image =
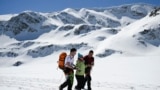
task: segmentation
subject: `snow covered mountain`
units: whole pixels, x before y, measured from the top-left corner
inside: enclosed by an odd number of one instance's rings
[[[158,47],[160,43],[159,34],[158,35],[160,26],[158,22],[159,18],[159,14],[154,16],[149,15],[156,7],[146,4],[134,4],[132,5],[124,5],[116,7],[106,8],[102,8],[88,9],[84,8],[80,9],[74,9],[68,8],[64,10],[59,12],[49,13],[43,13],[28,11],[26,11],[11,17],[7,20],[0,20],[0,26],[1,38],[8,36],[12,38],[16,39],[14,43],[8,43],[0,47],[1,51],[0,52],[0,57],[15,57],[23,55],[28,55],[34,57],[43,57],[52,54],[57,51],[69,49],[75,46],[77,49],[84,48],[87,50],[89,49],[93,49],[97,51],[97,56],[104,57],[116,52],[120,54],[125,53],[134,53],[128,50],[133,47],[139,47],[138,45],[146,46],[144,47],[147,48],[148,44]],[[132,46],[125,44],[129,41],[132,41]],[[128,46],[127,50],[124,50],[123,46]],[[138,48],[134,52],[138,53],[136,52],[140,49]],[[117,42],[120,45],[117,48]]]
[[[61,27],[65,30],[70,30],[77,26],[75,25],[81,25],[79,28],[80,30],[84,28],[84,29],[88,29],[85,31],[91,30],[100,29],[100,27],[113,28],[115,28],[128,25],[136,20],[144,17],[155,8],[154,6],[143,4],[140,4],[136,5],[127,5],[116,7],[100,9],[87,9],[83,8],[78,10],[71,9],[69,8],[59,12],[51,13],[43,13],[28,11],[23,12],[17,15],[6,21],[1,21],[0,23],[0,27],[1,33],[8,35],[8,36],[16,38],[18,40],[32,40],[37,38],[42,34],[49,31],[56,30]],[[74,31],[76,29],[72,30]]]
[[[0,89],[3,90],[58,90],[58,86],[62,83],[64,78],[61,70],[57,70],[57,62],[59,54],[63,51],[68,53],[71,48],[77,48],[78,52],[83,53],[81,54],[86,55],[90,49],[94,49],[95,65],[92,72],[93,79],[92,82],[93,90],[160,90],[160,68],[159,63],[160,55],[159,57],[160,49],[160,8],[152,5],[139,3],[141,4],[136,4],[124,5],[107,8],[93,8],[89,9],[85,8],[79,9],[74,9],[68,8],[62,11],[50,13],[44,13],[29,11],[25,11],[19,14],[5,15],[0,15]],[[75,58],[77,58],[77,54]]]

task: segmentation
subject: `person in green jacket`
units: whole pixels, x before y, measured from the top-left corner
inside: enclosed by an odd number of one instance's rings
[[[77,67],[76,71],[76,75],[74,76],[76,76],[77,84],[75,87],[75,89],[80,90],[84,88],[84,81],[85,69],[85,65],[83,57],[83,54],[82,56],[79,52],[78,55],[78,59],[76,65],[76,69]]]

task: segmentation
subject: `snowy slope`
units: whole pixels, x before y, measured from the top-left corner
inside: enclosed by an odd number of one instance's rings
[[[12,18],[12,17],[18,15],[16,14],[8,14],[4,15],[0,15],[0,21],[7,21]]]
[[[159,53],[155,54],[154,51],[159,51],[160,40],[159,36],[160,30],[160,23],[156,21],[160,20],[160,16],[158,15],[153,17],[147,16],[140,20],[136,21],[130,25],[129,25],[121,30],[118,34],[104,41],[98,46],[100,50],[98,51],[102,51],[106,50],[106,47],[108,47],[108,49],[116,49],[116,50],[124,52],[126,54],[130,53],[132,55],[149,55],[147,54],[159,55]],[[145,54],[143,53],[141,52],[145,52]],[[134,47],[134,51],[133,49]]]
[[[50,13],[44,13],[28,11],[25,11],[19,14],[13,15],[0,15],[0,84],[0,89],[5,90],[58,90],[58,86],[64,81],[64,77],[62,71],[57,68],[57,62],[59,53],[63,51],[69,53],[69,50],[73,47],[77,48],[78,52],[83,53],[81,54],[86,55],[90,49],[94,50],[95,61],[95,65],[92,72],[93,79],[92,82],[93,90],[98,90],[96,89],[105,90],[160,90],[160,68],[159,63],[160,55],[159,57],[160,49],[159,47],[160,43],[160,22],[160,9],[155,9],[155,7],[151,5],[145,4],[133,4],[131,5],[123,5],[114,7],[106,8],[100,8],[88,9],[84,8],[80,9],[74,9],[68,8],[62,11]],[[77,56],[76,54],[75,59],[76,61]],[[74,84],[76,84],[76,80]]]

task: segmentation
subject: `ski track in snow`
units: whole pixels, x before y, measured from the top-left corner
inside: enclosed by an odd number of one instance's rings
[[[58,87],[60,83],[60,81],[52,79],[48,79],[36,78],[23,77],[7,76],[0,76],[0,89],[5,87],[6,88],[15,88],[15,90],[58,90]],[[93,90],[107,90],[105,89],[110,90],[160,90],[160,85],[149,85],[151,84],[145,85],[127,84],[116,83],[112,83],[104,82],[103,83],[97,82],[93,82]],[[63,89],[66,90],[66,89],[67,88]]]

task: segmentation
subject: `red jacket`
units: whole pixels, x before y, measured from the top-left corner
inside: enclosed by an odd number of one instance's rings
[[[90,57],[87,55],[84,57],[85,65],[93,65],[94,63],[94,57]]]

